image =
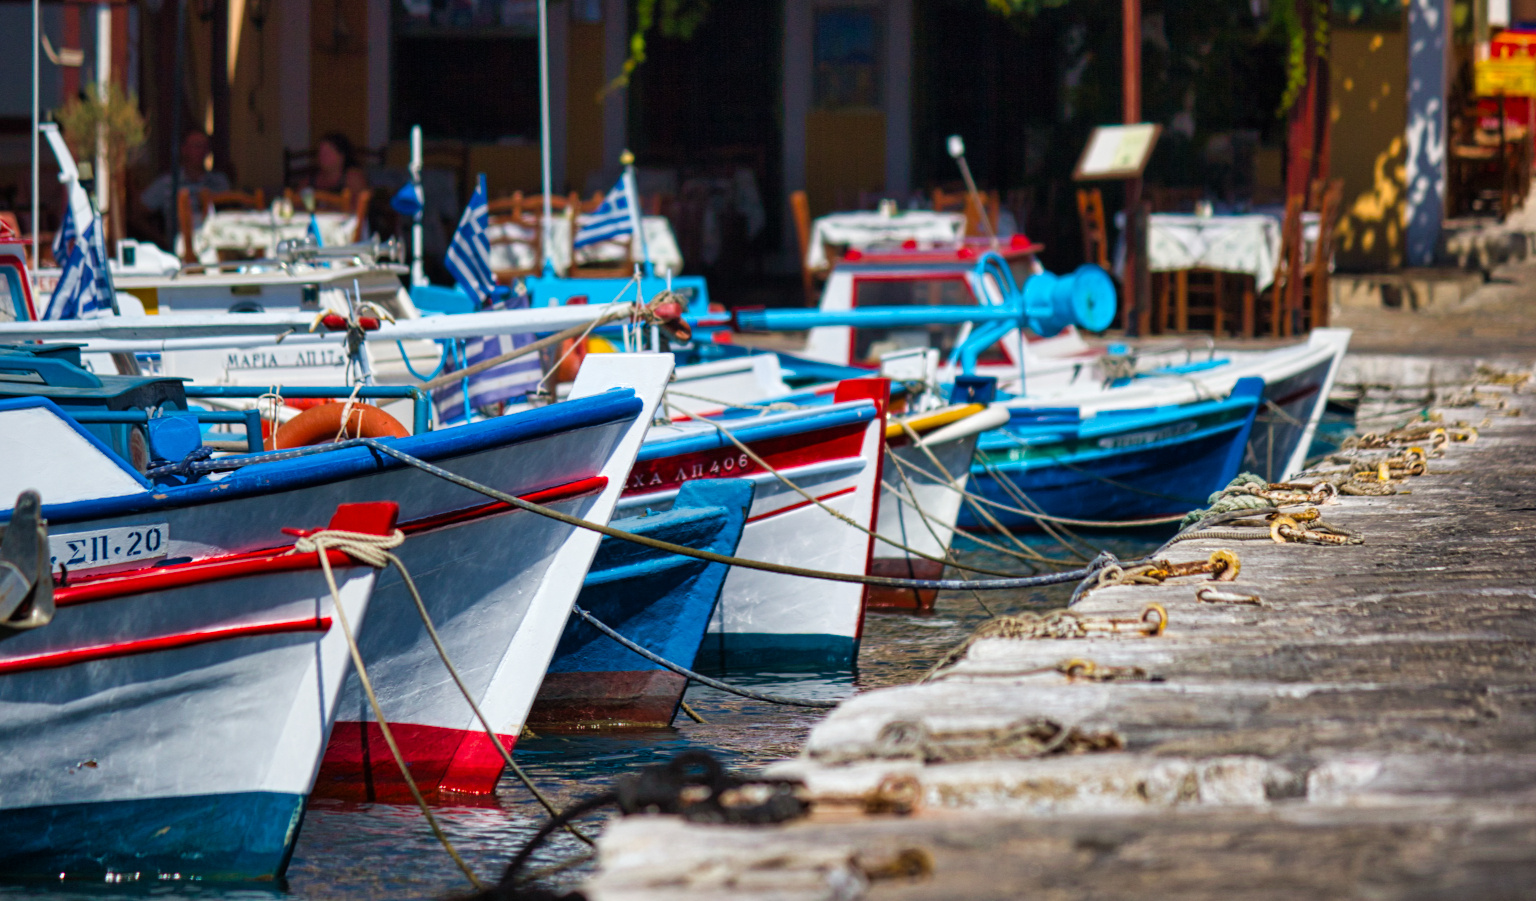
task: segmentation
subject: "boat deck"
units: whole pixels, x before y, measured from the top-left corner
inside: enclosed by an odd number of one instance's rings
[[[1202,560],[1221,547],[1240,554],[1242,575],[1227,588],[1262,596],[1262,606],[1201,603],[1196,578],[1095,590],[1072,609],[1079,614],[1135,618],[1152,601],[1166,607],[1170,624],[1159,637],[982,641],[937,681],[860,694],[817,726],[800,757],[772,771],[804,778],[818,803],[809,819],[765,828],[688,825],[676,819],[632,818],[614,823],[601,840],[601,869],[584,890],[604,901],[659,898],[1084,898],[1522,897],[1536,884],[1536,483],[1536,396],[1484,386],[1485,405],[1444,410],[1444,418],[1483,426],[1475,444],[1455,444],[1393,497],[1344,497],[1322,508],[1326,520],[1362,534],[1363,545],[1338,547],[1202,540],[1177,543],[1166,556],[1175,561]],[[1028,757],[1032,743],[1017,728],[1041,719],[1123,741],[1125,750]],[[1072,682],[1055,668],[1070,657],[1144,670],[1152,679]],[[900,756],[914,725],[929,735],[925,761]],[[910,815],[869,813],[871,802],[893,805],[920,798]]]

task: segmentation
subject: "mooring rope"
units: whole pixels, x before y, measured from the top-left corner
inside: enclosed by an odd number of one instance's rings
[[[438,655],[464,699],[471,709],[493,746],[497,748],[504,764],[552,816],[558,811],[555,807],[512,758],[470,692],[452,661],[437,632],[412,576],[406,566],[390,549],[399,545],[401,541],[377,541],[391,536],[378,536],[332,530],[319,533],[326,535],[330,545],[368,564],[381,568],[391,565],[399,572]],[[592,840],[572,825],[569,830],[577,838],[591,846]],[[375,714],[383,721],[382,712],[376,709]]]
[[[577,604],[572,604],[572,611],[583,620],[627,649],[654,663],[688,679],[716,689],[750,699],[783,705],[825,709],[837,707],[840,701],[795,698],[787,696],[753,691],[710,678],[666,659],[635,643],[593,616]]]
[[[938,563],[952,565],[975,572],[1006,578],[1012,574],[952,562],[917,549],[883,535],[859,523],[851,517],[831,507],[794,482],[770,464],[721,424],[711,419],[702,418],[697,420],[713,427],[751,460],[786,486],[814,505],[840,521],[881,542],[904,552]],[[667,403],[669,408],[686,415],[685,411],[673,404]]]
[[[290,553],[316,553],[331,594],[333,605],[359,679],[382,734],[403,779],[426,819],[435,837],[474,887],[481,891],[485,887],[457,851],[442,829],[411,774],[382,710],[358,647],[330,564],[328,551],[334,549],[347,554],[361,563],[381,569],[395,557],[388,550],[403,543],[406,536],[399,530],[387,536],[336,530],[322,530],[311,535],[298,538]]]
[[[1010,590],[1073,582],[1093,573],[1107,562],[1113,562],[1113,555],[1104,554],[1084,567],[1069,571],[1032,576],[979,580],[920,580],[816,570],[720,554],[625,531],[611,526],[594,523],[492,488],[417,458],[377,439],[365,437],[333,445],[365,446],[427,473],[527,512],[531,512],[562,523],[651,548],[712,563],[718,563],[777,574],[822,580],[896,588],[930,588],[938,590]]]

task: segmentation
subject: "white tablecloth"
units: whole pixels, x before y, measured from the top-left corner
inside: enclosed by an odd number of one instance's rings
[[[1258,292],[1272,284],[1281,245],[1281,224],[1267,214],[1203,216],[1179,214],[1154,214],[1149,217],[1148,240],[1148,267],[1150,271],[1163,272],[1202,268],[1253,275]]]
[[[494,223],[486,230],[491,242],[491,263],[493,269],[530,269],[535,267],[532,245],[526,242],[533,237],[523,228],[510,223]],[[643,216],[641,221],[648,253],[657,274],[669,269],[675,274],[681,274],[683,260],[669,220],[662,216]],[[608,241],[576,249],[577,261],[584,264],[610,263],[624,259],[627,242]],[[554,220],[552,229],[551,260],[557,272],[564,275],[570,265],[568,250],[570,226],[568,218],[560,217]],[[497,243],[499,239],[517,239],[517,243]]]
[[[218,250],[235,250],[247,256],[274,256],[279,241],[303,239],[309,232],[310,217],[308,213],[296,213],[286,221],[266,211],[221,211],[205,217],[200,227],[195,230],[193,247],[200,261],[209,264],[218,262]],[[336,213],[317,213],[315,216],[323,243],[328,246],[352,244],[357,219],[352,215]]]
[[[913,210],[887,216],[877,212],[851,212],[831,214],[817,219],[813,224],[805,265],[812,269],[825,268],[828,264],[824,246],[830,244],[862,249],[878,244],[900,243],[911,240],[924,244],[955,242],[964,236],[965,218],[963,214]]]

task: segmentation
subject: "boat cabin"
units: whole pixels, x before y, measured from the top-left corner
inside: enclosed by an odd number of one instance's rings
[[[823,291],[819,310],[830,313],[866,307],[914,307],[914,322],[897,327],[818,326],[809,330],[803,355],[813,360],[878,369],[882,355],[918,347],[936,348],[946,360],[973,330],[967,323],[923,323],[917,308],[996,305],[1008,302],[1009,281],[1019,286],[1040,270],[1035,254],[1042,248],[1020,234],[997,247],[988,239],[969,240],[956,244],[921,247],[915,242],[863,251],[849,250],[830,273]],[[980,353],[978,364],[1018,367],[1018,334],[1015,330]],[[1007,268],[1007,275],[995,269],[999,262]]]

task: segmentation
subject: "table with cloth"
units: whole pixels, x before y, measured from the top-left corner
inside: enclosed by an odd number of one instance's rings
[[[1281,218],[1264,213],[1228,215],[1154,214],[1148,217],[1147,254],[1149,272],[1165,274],[1162,290],[1155,296],[1154,329],[1161,329],[1172,312],[1174,331],[1188,330],[1190,274],[1195,271],[1214,273],[1211,290],[1217,332],[1221,323],[1223,295],[1229,275],[1240,276],[1242,297],[1242,332],[1246,337],[1254,334],[1254,299],[1273,284],[1283,248]],[[1303,246],[1308,249],[1316,244],[1319,225],[1317,213],[1303,214]]]
[[[813,222],[805,263],[812,270],[821,270],[830,266],[825,247],[832,245],[861,250],[879,244],[898,244],[913,240],[921,244],[955,243],[964,237],[965,219],[963,214],[913,210],[886,215],[880,212],[845,212],[826,215]]]
[[[211,265],[220,262],[220,252],[240,258],[271,257],[275,255],[278,243],[285,240],[303,240],[310,232],[310,214],[298,212],[286,219],[269,211],[230,210],[215,212],[205,217],[193,234],[193,248],[200,262]],[[352,243],[357,223],[356,217],[349,214],[320,212],[314,215],[324,246],[338,246]]]

